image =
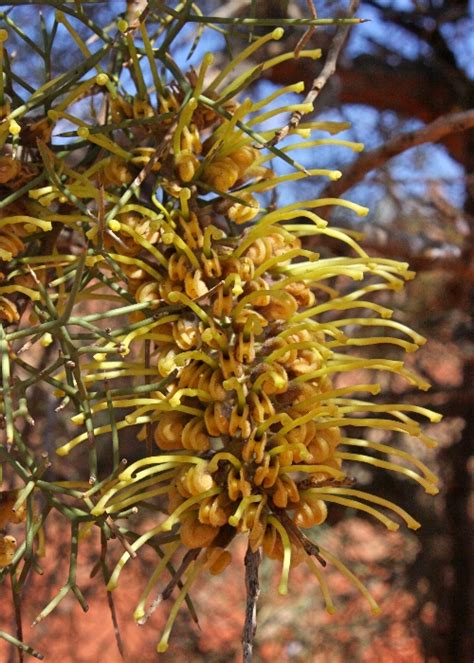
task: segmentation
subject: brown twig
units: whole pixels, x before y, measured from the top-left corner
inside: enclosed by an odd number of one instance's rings
[[[310,89],[303,102],[305,104],[314,103],[331,76],[335,73],[338,57],[345,42],[351,25],[341,25],[337,30],[328,53],[326,61],[320,73],[314,80]],[[304,113],[300,111],[294,111],[287,125],[281,128],[270,141],[268,141],[267,146],[273,146],[286,137],[291,130],[297,128],[303,117]],[[361,0],[351,0],[349,11],[349,16],[353,16],[357,10]],[[299,42],[295,49],[295,55],[296,57]]]
[[[112,593],[107,591],[107,600],[113,626],[114,633],[116,644],[122,659],[125,660],[125,650],[123,641],[121,635],[114,601]]]
[[[461,132],[474,127],[474,109],[464,112],[448,114],[440,117],[431,123],[417,130],[405,132],[396,136],[381,146],[361,155],[349,168],[345,169],[344,175],[336,182],[331,183],[322,193],[321,197],[337,197],[362,180],[367,173],[382,166],[393,157],[405,151],[421,144],[438,141],[447,135],[457,132]]]
[[[200,547],[195,549],[190,549],[185,555],[181,563],[181,564],[168,584],[152,603],[146,613],[138,622],[139,625],[144,625],[162,602],[168,599],[171,595],[173,590],[176,585],[180,586],[181,577],[189,566],[198,556],[201,551]]]
[[[301,51],[311,38],[315,31],[316,27],[314,26],[310,26],[297,43],[294,50],[294,54],[295,58],[298,58]],[[317,19],[317,11],[315,6],[313,0],[306,0],[307,6],[312,18]]]
[[[319,547],[308,538],[295,524],[288,516],[285,511],[280,509],[275,511],[275,514],[287,531],[291,539],[300,544],[308,555],[315,557],[324,568],[326,566],[326,562],[320,554]]]
[[[245,618],[242,640],[243,654],[243,663],[251,663],[253,650],[253,642],[257,626],[256,609],[258,598],[260,593],[259,576],[258,574],[262,556],[260,549],[253,553],[249,544],[245,558],[245,580],[247,596]]]
[[[19,641],[23,640],[22,612],[21,607],[21,594],[17,585],[17,581],[13,573],[10,577],[13,602],[14,606],[14,613],[16,625],[16,635]],[[24,653],[21,648],[17,648],[17,651],[19,663],[24,663]]]
[[[125,647],[121,635],[113,597],[111,592],[107,591],[107,599],[111,617],[116,643],[122,659],[125,660]],[[107,545],[107,540],[102,530],[101,533],[101,552],[100,563],[105,583],[107,584],[110,579],[110,573],[106,563]]]
[[[107,516],[106,522],[110,529],[113,535],[118,539],[133,560],[137,557],[137,554],[129,542],[119,528],[114,522],[110,516]]]

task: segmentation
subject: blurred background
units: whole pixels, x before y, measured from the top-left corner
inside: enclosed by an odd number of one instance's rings
[[[434,453],[416,447],[416,454],[440,476],[441,492],[434,500],[404,479],[368,467],[357,473],[358,483],[408,509],[423,526],[415,535],[407,532],[388,533],[369,520],[333,506],[326,526],[318,529],[317,538],[351,564],[383,606],[382,617],[373,618],[353,588],[335,572],[329,581],[339,609],[335,618],[324,613],[317,586],[305,571],[294,571],[289,597],[278,597],[275,585],[275,564],[265,562],[262,571],[262,592],[259,604],[255,661],[402,663],[463,663],[472,661],[474,646],[473,538],[474,406],[474,121],[456,124],[454,114],[474,111],[474,6],[467,0],[372,0],[361,2],[355,15],[371,20],[352,28],[339,57],[337,71],[317,98],[315,117],[353,123],[341,137],[363,142],[368,153],[383,146],[375,160],[337,148],[314,148],[294,157],[313,167],[336,167],[352,175],[329,187],[307,181],[297,189],[280,188],[279,196],[305,199],[338,194],[372,209],[363,221],[344,211],[326,215],[335,225],[365,233],[364,247],[370,254],[408,261],[418,277],[390,299],[399,319],[429,338],[425,346],[406,361],[433,384],[429,393],[415,393],[395,376],[384,383],[385,397],[413,402],[443,412],[443,422],[428,431],[440,441]],[[198,630],[185,610],[179,619],[169,652],[159,660],[220,663],[241,661],[240,642],[245,596],[242,567],[237,561],[245,554],[236,544],[236,564],[219,577],[200,585],[192,595],[201,621]],[[25,639],[49,654],[46,660],[83,663],[121,661],[103,586],[88,579],[99,544],[92,538],[82,546],[80,585],[91,604],[91,616],[83,616],[73,599],[66,599],[52,615],[34,630],[26,629]],[[163,605],[151,623],[141,629],[131,622],[131,607],[153,565],[144,555],[143,564],[129,565],[115,602],[127,661],[155,661],[154,644],[168,611]],[[318,17],[348,15],[348,3],[326,0],[231,0],[224,2],[198,0],[201,12],[221,17],[308,18],[315,7]],[[310,36],[306,48],[323,48],[322,61],[291,60],[264,72],[265,78],[249,92],[256,97],[266,96],[274,87],[304,79],[308,90],[320,70],[335,30],[318,28]],[[59,555],[45,564],[47,582],[37,576],[26,591],[27,624],[60,585],[66,572]],[[112,1],[84,3],[84,12],[103,27],[120,15],[133,16],[145,3]],[[199,62],[205,50],[214,50],[224,62],[228,46],[237,52],[249,42],[243,30],[229,32],[225,40],[218,32],[200,42],[188,64]],[[51,437],[64,435],[64,423],[48,420],[55,404],[39,393],[36,418],[40,427],[30,434],[31,445],[40,445],[38,434],[43,420]],[[9,15],[35,40],[40,38],[39,4],[31,8],[18,1]],[[20,47],[13,55],[33,86],[39,82],[40,68],[30,53]],[[272,44],[267,55],[294,49],[305,29],[287,27],[283,40]],[[192,25],[176,40],[174,56],[182,67],[195,31]],[[1,586],[0,629],[11,630],[13,621],[6,597],[9,589]],[[79,53],[64,40],[64,58],[53,64],[55,74],[70,66]],[[47,539],[63,544],[60,520],[50,522]],[[17,661],[15,652],[0,640],[0,661]],[[428,129],[435,120],[445,130],[442,139]],[[342,249],[328,244],[317,249],[328,254]],[[415,441],[396,440],[409,451]],[[49,20],[51,7],[44,5],[42,14]],[[89,39],[91,34],[84,25],[77,27]],[[150,3],[159,13],[161,2]],[[404,149],[419,138],[420,145]],[[400,136],[412,132],[404,143]],[[1,4],[0,12],[12,7]]]

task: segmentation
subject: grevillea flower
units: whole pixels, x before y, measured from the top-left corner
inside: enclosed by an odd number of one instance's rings
[[[4,535],[6,536],[0,534],[0,568],[3,568],[9,565],[12,561],[16,548],[16,540],[13,536],[9,535]]]
[[[7,491],[0,491],[0,568],[4,568],[10,564],[15,553],[16,547],[16,540],[14,536],[3,534],[8,524],[18,524],[23,523],[26,519],[26,509],[24,503],[16,504],[18,497],[18,491],[13,490]]]
[[[276,105],[280,95],[302,91],[303,83],[284,87],[258,102],[234,97],[261,72],[294,55],[281,54],[232,78],[231,73],[261,45],[284,34],[278,29],[254,42],[217,75],[212,73],[212,56],[206,55],[197,71],[158,90],[156,110],[149,99],[141,68],[147,59],[153,73],[146,32],[142,24],[143,56],[139,60],[127,25],[121,25],[138,91],[132,98],[103,72],[78,84],[47,116],[52,126],[63,120],[73,124],[82,144],[93,144],[95,157],[80,167],[61,163],[61,176],[28,192],[34,214],[5,217],[0,246],[9,259],[22,251],[22,239],[11,230],[24,221],[49,231],[52,221],[70,227],[86,244],[82,265],[97,277],[76,300],[110,302],[111,317],[126,316],[126,325],[103,331],[91,358],[79,365],[87,405],[72,420],[86,429],[57,450],[63,457],[90,438],[140,426],[139,440],[154,440],[157,449],[106,481],[87,504],[93,517],[123,518],[134,507],[155,498],[168,512],[153,527],[128,544],[107,585],[112,591],[132,554],[151,541],[160,546],[162,557],[146,586],[134,615],[139,622],[145,618],[147,598],[171,562],[181,559],[163,597],[180,588],[157,650],[165,651],[174,619],[196,577],[204,572],[219,573],[231,562],[231,541],[246,536],[250,549],[282,562],[279,592],[286,594],[290,569],[305,563],[318,580],[329,612],[335,610],[324,577],[324,565],[331,562],[356,585],[376,613],[377,603],[348,568],[318,543],[317,529],[334,503],[366,512],[394,531],[401,521],[414,530],[420,525],[397,504],[357,488],[350,477],[350,462],[364,463],[409,477],[421,485],[427,493],[437,494],[437,478],[421,461],[399,448],[359,437],[359,429],[375,429],[414,436],[430,448],[435,442],[424,433],[418,420],[439,421],[439,415],[418,405],[380,403],[372,398],[381,391],[377,377],[382,372],[395,373],[422,390],[429,386],[400,360],[384,357],[387,344],[402,352],[414,352],[425,339],[392,317],[392,310],[373,299],[379,292],[398,291],[413,274],[405,263],[369,256],[350,233],[329,226],[317,209],[338,205],[362,217],[368,209],[345,200],[321,199],[292,202],[276,209],[265,206],[269,193],[282,184],[318,176],[338,179],[339,171],[303,168],[291,158],[291,151],[334,144],[360,151],[360,144],[329,137],[312,137],[315,132],[334,134],[346,126],[331,122],[305,122],[289,133],[305,139],[282,148],[263,149],[279,128],[259,130],[261,124],[282,113],[311,110],[307,104]],[[69,107],[88,91],[98,87],[109,102],[115,133],[77,118]],[[57,269],[58,303],[66,309],[65,272],[75,255],[52,253],[37,259],[38,270]],[[342,244],[341,257],[322,257],[311,248],[326,236]],[[7,185],[21,174],[13,160],[6,156],[0,164],[0,173]],[[144,378],[144,384],[133,389],[102,387],[122,378]],[[291,174],[277,175],[267,164],[275,155],[293,166]],[[58,169],[57,159],[44,143],[40,155],[54,175]],[[125,418],[101,424],[100,416],[128,409]],[[136,139],[133,146],[119,139],[125,126]],[[101,224],[91,222],[90,209],[101,209]],[[319,58],[319,51],[301,51],[301,58]],[[159,130],[149,122],[156,113],[163,118]],[[56,388],[67,375],[66,369],[54,375]],[[59,18],[77,41],[72,28],[61,14]],[[94,314],[83,320],[84,325],[101,318]],[[118,296],[126,303],[113,312]],[[362,371],[373,378],[356,381]],[[105,282],[114,294],[99,290]]]
[[[137,620],[143,619],[148,595],[171,559],[181,552],[185,557],[172,584],[185,577],[158,649],[165,651],[172,623],[195,578],[205,570],[219,574],[231,561],[230,543],[239,534],[247,537],[251,548],[283,562],[280,591],[286,593],[290,568],[305,562],[320,583],[329,612],[333,609],[321,566],[331,561],[356,584],[376,612],[375,600],[345,566],[304,532],[323,523],[333,502],[367,512],[395,531],[399,519],[415,530],[420,525],[398,505],[353,487],[344,460],[365,463],[411,477],[430,494],[437,493],[436,478],[424,464],[400,449],[351,436],[351,429],[374,428],[417,436],[430,447],[434,442],[422,433],[417,415],[437,422],[438,415],[424,408],[403,404],[375,404],[372,397],[381,390],[376,380],[339,387],[339,377],[360,369],[397,373],[422,390],[428,386],[399,360],[363,356],[359,348],[391,344],[410,353],[425,340],[392,318],[392,311],[371,299],[372,292],[399,290],[412,275],[405,263],[370,257],[348,233],[328,227],[315,209],[338,204],[364,216],[366,209],[344,200],[309,200],[263,211],[258,195],[286,182],[314,175],[338,178],[338,171],[312,170],[278,176],[265,166],[270,155],[256,149],[253,128],[268,117],[300,107],[283,107],[260,113],[278,94],[255,104],[248,99],[221,114],[211,110],[253,74],[253,68],[229,84],[225,82],[234,62],[208,84],[205,80],[211,57],[205,56],[186,102],[179,88],[170,88],[160,100],[163,113],[175,108],[178,122],[170,126],[170,140],[155,162],[171,202],[165,206],[152,196],[156,211],[139,204],[126,204],[108,221],[117,260],[123,262],[137,302],[148,304],[154,314],[135,329],[117,337],[124,360],[111,362],[100,352],[88,366],[87,383],[120,375],[145,374],[138,364],[126,358],[132,344],[152,343],[153,351],[147,375],[162,385],[141,397],[113,399],[113,408],[131,408],[117,429],[145,422],[141,440],[151,424],[157,452],[130,465],[96,503],[92,514],[119,514],[144,500],[163,495],[168,499],[168,515],[130,545],[134,552],[153,537],[163,542],[163,555],[134,613]],[[118,186],[132,181],[134,156],[111,156],[103,166],[108,181]],[[328,236],[349,246],[354,256],[323,258],[306,247],[306,239]],[[333,124],[306,123],[297,132],[306,137],[316,130],[338,130]],[[119,575],[132,552],[124,552],[109,582],[109,589],[116,587]],[[287,147],[284,152],[333,142],[337,139],[318,139]],[[200,196],[210,190],[219,196],[218,203],[200,206]],[[64,455],[88,436],[84,432],[59,450]],[[92,415],[108,408],[105,400],[93,404]],[[347,290],[347,281],[361,281],[359,288]],[[279,29],[258,41],[281,36]],[[302,89],[297,85],[282,89],[280,93]],[[275,132],[261,132],[256,136],[266,139]],[[339,141],[356,150],[360,145]],[[104,425],[96,433],[108,432]]]

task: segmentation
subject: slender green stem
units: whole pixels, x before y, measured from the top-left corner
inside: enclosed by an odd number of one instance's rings
[[[1,360],[2,382],[2,390],[5,420],[6,424],[6,441],[8,445],[13,444],[14,438],[14,430],[13,405],[11,395],[11,378],[10,355],[8,344],[3,326],[0,325],[0,344]]]
[[[42,661],[44,658],[43,654],[42,654],[30,646],[4,631],[0,631],[0,638],[13,645],[22,651]]]
[[[44,60],[45,53],[17,24],[7,15],[3,12],[0,17],[24,42]]]
[[[325,26],[354,25],[362,23],[367,21],[367,19],[355,18],[321,18],[317,19],[311,18],[265,18],[235,17],[203,16],[195,14],[191,14],[185,17],[187,22],[204,23],[238,26],[265,26],[269,27],[290,26],[300,26],[304,27],[311,26]],[[180,14],[168,6],[163,6],[162,10],[175,18],[179,18]]]
[[[30,190],[41,184],[46,177],[46,173],[42,172],[37,176],[15,191],[9,195],[2,198],[0,202],[0,209],[4,208],[21,198]]]
[[[111,397],[110,390],[106,389],[106,394],[107,404],[109,415],[109,419],[111,426],[112,443],[113,457],[113,467],[115,471],[120,465],[120,450],[119,439],[114,410]]]

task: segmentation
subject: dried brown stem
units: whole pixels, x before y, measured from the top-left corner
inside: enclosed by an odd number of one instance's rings
[[[17,582],[13,574],[10,577],[13,602],[14,606],[14,611],[16,626],[16,635],[19,641],[23,641],[22,611],[21,610],[21,595],[18,589]],[[18,658],[19,663],[24,663],[24,653],[22,649],[18,648],[17,650]]]
[[[315,26],[310,26],[298,42],[295,47],[294,52],[295,57],[298,58],[301,51],[311,38],[316,29]],[[317,11],[315,6],[313,0],[306,0],[307,6],[311,16],[311,18],[318,19]]]
[[[116,644],[122,659],[125,660],[125,653],[124,644],[121,635],[119,627],[117,615],[114,602],[113,596],[111,592],[107,592],[107,600],[110,612]]]
[[[133,560],[137,557],[137,554],[131,545],[126,538],[122,533],[119,528],[114,522],[111,517],[107,517],[106,522],[113,534],[120,542]]]
[[[137,622],[141,625],[144,625],[162,602],[166,600],[170,597],[175,586],[182,587],[181,582],[181,577],[189,566],[198,556],[201,551],[201,547],[194,549],[190,549],[185,555],[181,564],[168,584],[152,603],[144,616]]]
[[[201,548],[196,548],[188,551],[183,558],[182,562],[180,566],[176,571],[174,576],[165,588],[161,594],[161,600],[166,600],[170,597],[173,590],[180,580],[183,574],[191,563],[193,561],[198,557],[201,550]]]
[[[287,531],[291,539],[300,544],[308,555],[315,557],[324,568],[326,566],[326,562],[320,554],[319,547],[308,538],[295,524],[288,516],[284,510],[277,510],[275,514]]]
[[[328,53],[326,61],[320,73],[314,80],[309,91],[306,96],[303,103],[307,104],[314,103],[323,88],[336,70],[337,61],[350,29],[351,25],[341,25],[337,30]],[[267,146],[273,146],[287,136],[290,130],[295,129],[299,124],[304,115],[301,111],[295,111],[292,115],[289,122],[279,131],[275,135],[267,144]],[[353,16],[360,4],[360,0],[351,0],[349,11],[349,16]],[[295,55],[297,55],[297,49],[302,47],[298,43],[295,49]]]
[[[114,600],[111,592],[107,591],[107,599],[111,617],[117,647],[122,659],[125,660],[125,647],[121,636]],[[102,530],[101,535],[101,552],[100,563],[105,583],[107,584],[110,578],[110,574],[105,561],[107,550],[107,540]]]
[[[260,593],[259,576],[258,574],[262,556],[260,549],[253,553],[249,544],[245,558],[245,579],[247,596],[246,605],[245,619],[242,639],[243,655],[243,663],[251,663],[253,651],[253,642],[257,626],[256,613],[256,609],[258,598]]]

